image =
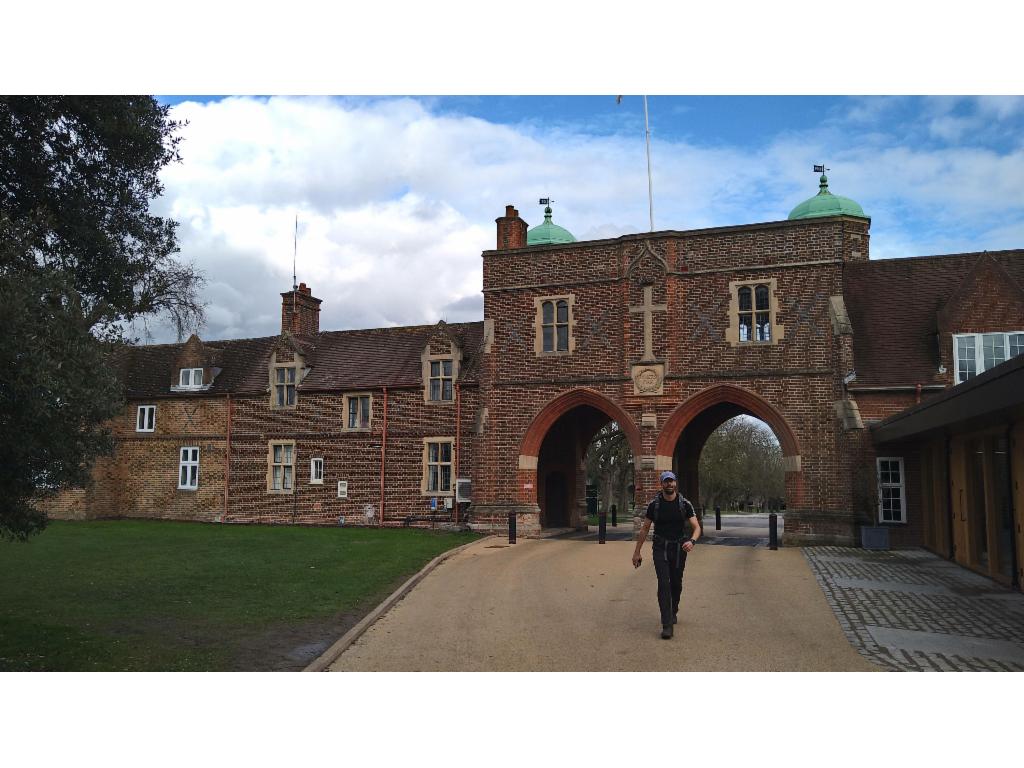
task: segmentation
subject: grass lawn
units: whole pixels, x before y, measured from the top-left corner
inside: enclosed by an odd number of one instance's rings
[[[24,544],[0,541],[0,671],[61,670],[225,670],[302,669],[401,583],[438,554],[478,538],[475,534],[396,529],[316,528],[220,525],[153,521],[53,522],[43,533]]]

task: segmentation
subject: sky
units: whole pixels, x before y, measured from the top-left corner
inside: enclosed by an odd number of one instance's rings
[[[321,329],[334,330],[482,319],[481,251],[495,247],[495,219],[512,203],[531,227],[543,221],[539,197],[553,198],[554,220],[584,241],[649,230],[648,192],[642,96],[579,96],[157,96],[181,123],[181,161],[163,169],[165,192],[152,209],[179,222],[180,258],[193,262],[206,276],[207,321],[199,336],[207,340],[271,335],[279,331],[280,293],[291,288],[294,255],[298,277],[322,300]],[[826,165],[832,193],[855,199],[871,218],[871,257],[878,259],[1024,247],[1024,97],[1016,96],[679,96],[649,95],[654,230],[678,230],[784,220],[793,207],[819,190],[814,164]],[[153,321],[143,330],[155,342],[174,341],[170,328]]]

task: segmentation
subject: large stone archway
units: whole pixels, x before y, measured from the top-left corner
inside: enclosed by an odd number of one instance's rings
[[[522,519],[523,524],[528,528],[569,527],[581,526],[578,510],[582,503],[583,476],[581,462],[587,446],[599,428],[609,421],[615,421],[628,439],[634,456],[641,454],[641,436],[632,418],[615,402],[598,391],[587,388],[577,388],[556,397],[546,404],[531,422],[521,442],[518,460],[517,487],[519,494],[518,503],[536,509],[536,520]],[[549,509],[556,499],[565,507],[559,510]],[[559,486],[552,485],[555,477]]]
[[[673,469],[678,473],[681,491],[692,498],[697,496],[697,460],[705,442],[712,432],[728,419],[744,414],[756,417],[771,428],[781,446],[786,476],[786,494],[787,508],[794,509],[802,507],[804,486],[799,443],[796,433],[780,411],[756,392],[730,384],[719,384],[707,388],[689,397],[672,412],[662,428],[656,446],[656,467],[658,471]]]

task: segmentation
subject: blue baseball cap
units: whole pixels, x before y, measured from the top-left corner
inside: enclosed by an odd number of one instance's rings
[[[664,482],[667,480],[677,480],[676,475],[671,471],[663,471],[660,476],[660,481]]]

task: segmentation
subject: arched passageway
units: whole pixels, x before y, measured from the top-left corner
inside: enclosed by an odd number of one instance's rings
[[[676,472],[682,493],[696,503],[700,499],[699,476],[699,463],[701,452],[709,436],[725,422],[740,415],[752,416],[765,423],[773,432],[781,447],[786,478],[786,508],[800,507],[803,497],[803,480],[798,442],[794,432],[785,418],[776,408],[755,392],[732,385],[716,385],[693,395],[676,408],[663,427],[657,445],[657,466],[659,470],[670,469]]]
[[[519,472],[524,501],[536,503],[540,508],[540,528],[585,528],[585,476],[584,459],[588,447],[597,432],[610,421],[615,421],[628,439],[634,456],[638,455],[640,448],[640,435],[629,416],[612,400],[593,390],[578,389],[557,397],[545,406],[533,421],[522,442],[519,460]]]

